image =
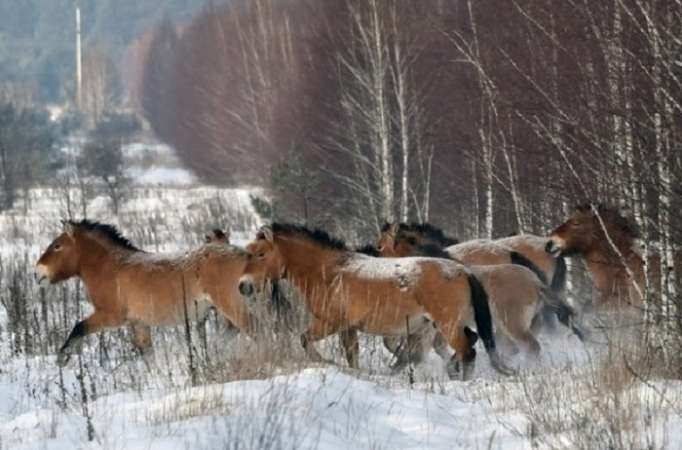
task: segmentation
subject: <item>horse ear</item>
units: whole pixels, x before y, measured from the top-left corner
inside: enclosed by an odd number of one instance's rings
[[[63,230],[65,233],[72,237],[73,237],[75,230],[75,228],[73,222],[66,220],[62,220]]]
[[[272,229],[270,226],[263,226],[260,230],[265,240],[266,240],[271,243],[275,242],[274,241],[274,237]]]
[[[222,241],[226,239],[227,238],[226,234],[222,231],[222,229],[217,228],[212,230],[212,232],[215,239],[218,240]]]
[[[384,247],[394,247],[397,236],[398,230],[398,224],[386,223],[385,230],[384,230],[382,239],[384,243]]]

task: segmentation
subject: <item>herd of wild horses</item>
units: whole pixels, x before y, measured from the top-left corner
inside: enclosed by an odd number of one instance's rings
[[[242,248],[228,244],[230,236],[216,229],[199,248],[177,256],[148,253],[137,248],[112,226],[87,220],[63,222],[64,230],[45,250],[36,265],[37,278],[54,284],[78,275],[83,280],[95,312],[76,324],[58,354],[57,363],[64,366],[87,334],[125,325],[131,326],[134,344],[141,352],[151,348],[150,326],[179,324],[190,318],[202,318],[212,304],[233,325],[250,336],[257,333],[259,321],[248,303],[267,294],[274,298],[278,281],[285,280],[295,288],[311,318],[306,331],[301,336],[301,343],[309,358],[323,360],[312,344],[328,336],[338,334],[350,367],[358,368],[358,331],[384,337],[385,346],[395,355],[394,371],[402,369],[409,361],[418,362],[431,346],[445,361],[449,376],[470,378],[476,353],[474,345],[480,337],[494,369],[504,374],[514,373],[497,351],[496,340],[504,341],[513,352],[519,349],[536,356],[541,350],[536,335],[545,326],[555,326],[556,319],[582,339],[584,335],[572,306],[565,300],[566,256],[583,256],[592,277],[596,293],[594,305],[639,305],[644,284],[644,261],[634,248],[635,228],[615,210],[591,204],[577,208],[574,214],[548,236],[521,235],[495,240],[479,239],[461,243],[444,235],[443,231],[429,224],[385,224],[375,244],[353,249],[322,231],[289,224],[274,223],[259,229],[253,242]]]

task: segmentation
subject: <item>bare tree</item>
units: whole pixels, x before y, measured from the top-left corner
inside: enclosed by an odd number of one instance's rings
[[[123,146],[138,129],[139,125],[135,119],[127,116],[113,115],[105,118],[89,135],[88,142],[84,145],[78,163],[78,172],[97,179],[102,183],[111,201],[112,209],[115,215],[119,213],[121,204],[128,192],[129,180],[125,172]]]
[[[83,78],[82,107],[91,128],[101,121],[105,113],[113,108],[116,100],[120,97],[120,81],[118,77],[118,73],[111,59],[103,46],[95,44],[87,48],[84,53],[83,64]]]

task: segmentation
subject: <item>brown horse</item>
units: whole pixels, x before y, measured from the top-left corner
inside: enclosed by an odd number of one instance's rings
[[[237,289],[238,280],[249,258],[245,251],[228,245],[207,244],[195,251],[179,255],[149,254],[135,247],[112,226],[87,220],[64,222],[64,231],[50,244],[37,262],[36,273],[40,281],[49,281],[52,285],[78,275],[83,281],[95,310],[93,314],[76,324],[59,353],[57,361],[60,366],[66,364],[85,336],[109,328],[115,328],[128,324],[132,327],[134,344],[143,352],[151,347],[150,325],[171,325],[181,323],[186,319],[202,318],[211,302],[238,328],[251,332],[255,323]]]
[[[565,289],[566,279],[566,264],[563,257],[549,257],[545,250],[548,240],[546,237],[529,234],[522,234],[494,240],[495,243],[505,246],[513,251],[512,255],[513,263],[517,264],[526,265],[517,255],[521,256],[532,263],[536,268],[536,273],[542,273],[541,277],[550,287],[555,293],[561,295]]]
[[[463,366],[462,375],[467,379],[471,374],[475,357],[475,334],[466,331],[466,325],[476,326],[494,368],[503,373],[512,373],[503,363],[496,350],[487,295],[477,279],[464,267],[453,262],[434,258],[404,258],[398,259],[376,258],[348,250],[344,243],[332,238],[324,232],[286,224],[275,224],[260,230],[255,241],[246,247],[254,256],[247,266],[240,282],[240,290],[244,296],[249,296],[262,287],[266,280],[288,279],[301,292],[308,310],[313,317],[312,322],[301,338],[301,343],[311,358],[321,359],[311,344],[332,334],[340,333],[349,364],[356,368],[358,355],[357,330],[380,336],[403,335],[408,331],[431,326],[431,319],[452,348],[456,349],[457,362]]]
[[[533,355],[540,353],[540,346],[531,329],[537,327],[538,312],[545,306],[556,313],[566,325],[570,327],[579,338],[583,340],[583,333],[573,322],[574,311],[561,297],[554,294],[534,272],[526,267],[509,263],[509,251],[499,244],[488,242],[489,251],[480,252],[480,246],[455,245],[444,250],[432,244],[417,245],[413,237],[393,227],[393,235],[388,231],[384,232],[380,238],[382,245],[381,255],[395,257],[418,256],[428,256],[452,259],[468,266],[472,273],[480,280],[489,295],[498,330],[514,344],[520,346]]]
[[[442,240],[434,237],[445,236],[440,229],[429,224],[400,224],[385,224],[379,238],[378,245],[380,249],[385,247],[395,254],[409,255],[414,253],[415,248],[422,246],[443,248],[452,259],[458,260],[467,265],[486,265],[513,264],[523,266],[533,271],[542,282],[549,285],[556,297],[563,297],[566,277],[566,266],[563,258],[552,258],[543,249],[549,239],[531,235],[514,236],[498,240],[476,239],[444,247]],[[559,312],[546,303],[542,310],[542,323],[551,330],[555,327],[556,317],[569,327],[567,311]],[[396,235],[401,238],[396,240]]]
[[[272,282],[269,298],[270,300],[268,307],[270,308],[269,312],[274,313],[274,327],[275,331],[283,330],[282,325],[288,325],[281,322],[291,320],[290,313],[293,313],[291,305],[277,282]],[[204,235],[204,242],[207,244],[229,244],[230,232],[217,228]]]
[[[641,305],[645,283],[644,260],[635,248],[635,239],[639,236],[636,228],[631,222],[612,209],[601,205],[586,204],[577,207],[569,219],[551,232],[546,248],[547,253],[557,256],[583,256],[596,290],[595,305]]]
[[[412,248],[422,245],[434,245],[444,249],[454,258],[465,260],[469,265],[515,264],[525,266],[534,272],[544,283],[549,284],[553,291],[558,294],[562,293],[565,286],[566,268],[564,259],[552,257],[545,250],[548,238],[528,234],[512,236],[495,240],[485,239],[476,239],[460,243],[449,237],[439,228],[427,223],[419,224],[415,223],[409,224],[402,223],[394,224],[385,223],[382,229],[378,244],[380,250],[385,245],[395,245],[392,241],[398,233],[401,237],[400,245],[407,245]]]

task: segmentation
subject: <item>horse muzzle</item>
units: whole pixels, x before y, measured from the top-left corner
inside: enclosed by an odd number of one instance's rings
[[[547,243],[545,247],[545,251],[555,257],[559,256],[563,250],[563,244],[564,244],[563,240],[555,238],[551,238]]]
[[[34,278],[40,286],[45,286],[50,284],[50,276],[49,271],[46,266],[42,264],[38,264],[34,270]]]
[[[240,293],[243,297],[253,297],[255,290],[254,285],[252,280],[248,278],[242,278],[239,282],[238,288]]]

